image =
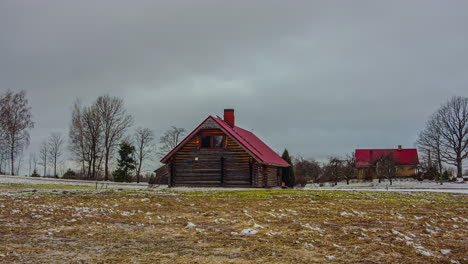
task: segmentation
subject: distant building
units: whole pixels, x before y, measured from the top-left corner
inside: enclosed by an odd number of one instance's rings
[[[282,177],[282,168],[291,166],[262,141],[251,132],[235,125],[234,109],[224,109],[224,119],[209,116],[160,161],[166,165],[156,171],[156,175],[163,177],[167,175],[169,186],[219,186],[242,187],[272,187],[281,185]]]
[[[404,149],[400,146],[396,149],[355,149],[355,156],[357,172],[357,179],[372,179],[376,178],[376,176],[374,164],[376,160],[383,156],[391,154],[392,155],[397,167],[396,172],[396,177],[409,177],[415,175],[417,172],[417,166],[419,162],[418,154],[416,149]]]

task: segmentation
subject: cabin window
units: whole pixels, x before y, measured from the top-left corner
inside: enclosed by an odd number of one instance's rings
[[[222,148],[223,146],[223,136],[221,135],[216,135],[214,136],[213,137],[213,148]]]
[[[201,148],[211,148],[211,136],[201,136]]]
[[[223,148],[223,142],[224,136],[222,135],[201,135],[200,138],[200,148]]]

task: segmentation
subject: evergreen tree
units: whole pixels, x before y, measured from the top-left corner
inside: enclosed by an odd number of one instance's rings
[[[288,167],[284,167],[282,170],[282,181],[285,182],[286,186],[293,188],[295,184],[295,175],[293,165],[291,158],[287,149],[285,149],[282,155],[282,158],[291,165]]]
[[[37,173],[36,169],[34,169],[32,175],[31,173],[31,177],[39,177],[41,176]]]
[[[119,149],[118,153],[120,157],[117,161],[118,161],[118,167],[113,173],[114,181],[119,182],[131,182],[131,171],[135,170],[136,166],[136,162],[134,158],[135,147],[131,145],[127,142],[122,142]]]
[[[64,179],[77,179],[77,175],[75,171],[74,171],[70,168],[69,168],[62,177]]]

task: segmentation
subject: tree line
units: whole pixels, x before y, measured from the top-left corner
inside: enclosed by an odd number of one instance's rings
[[[331,182],[336,184],[341,181],[346,181],[348,185],[351,179],[357,179],[357,171],[355,165],[355,159],[354,152],[343,156],[330,156],[327,161],[322,164],[314,159],[306,159],[301,156],[293,157],[290,156],[288,150],[283,151],[282,158],[292,166],[283,169],[282,174],[282,180],[286,186],[291,187],[298,186],[296,185],[304,186],[308,183],[318,183]]]
[[[67,171],[68,175],[93,180],[99,179],[106,180],[113,178],[112,167],[116,160],[119,165],[116,171],[123,168],[125,157],[115,157],[117,151],[129,146],[127,155],[132,155],[133,164],[127,166],[139,182],[144,161],[151,160],[156,156],[160,157],[176,146],[185,134],[185,129],[172,126],[159,139],[160,148],[156,148],[154,132],[148,128],[137,128],[130,132],[134,122],[132,115],[128,113],[121,98],[102,95],[89,105],[84,105],[78,100],[73,104],[67,140],[62,134],[55,132],[42,142],[37,154],[31,153],[29,157],[29,175],[49,175],[47,168],[52,168],[54,177],[59,177],[59,164],[65,154],[69,154],[68,160],[72,160],[79,164],[78,172]],[[422,162],[420,169],[427,174],[434,174],[435,179],[442,179],[452,165],[456,168],[457,177],[463,177],[463,161],[468,158],[468,97],[454,96],[446,102],[430,116],[423,131],[419,132],[417,143]],[[34,128],[32,111],[24,91],[16,92],[7,91],[0,95],[0,173],[18,174],[23,161],[23,154],[30,141],[30,130]],[[314,182],[325,181],[337,182],[343,180],[348,182],[356,177],[354,155],[350,154],[343,157],[331,157],[323,165],[313,159],[293,158],[285,151],[282,156],[293,166],[283,172],[284,181],[289,186],[310,181]],[[382,160],[374,161],[374,167],[379,179],[387,178],[391,180],[395,173],[395,161],[390,157],[382,157]],[[38,172],[37,165],[42,166],[42,171]],[[129,179],[126,171],[124,179]]]
[[[134,160],[134,167],[131,172],[127,172],[129,177],[134,173],[139,182],[144,162],[151,160],[161,155],[178,144],[185,132],[183,128],[172,127],[159,138],[160,148],[156,147],[154,131],[149,128],[138,127],[134,131],[130,131],[134,121],[132,115],[128,113],[121,98],[107,95],[100,96],[89,105],[83,105],[80,100],[76,100],[72,108],[68,134],[68,138],[61,134],[56,132],[51,133],[40,145],[38,153],[29,153],[29,175],[36,176],[40,175],[58,177],[65,174],[66,177],[94,180],[110,180],[112,176],[112,165],[116,160],[115,154],[124,146],[129,146],[132,150],[130,154]],[[0,95],[0,174],[17,175],[22,164],[23,152],[28,146],[30,142],[30,131],[34,126],[32,111],[24,91],[16,93],[8,91]],[[59,166],[63,161],[65,155],[65,160],[75,161],[79,168],[76,172],[70,169],[65,173],[63,171],[59,172]],[[121,164],[122,156],[116,163]],[[38,171],[38,165],[42,167],[42,171]],[[52,168],[52,175],[47,171]],[[131,180],[127,176],[124,180]]]

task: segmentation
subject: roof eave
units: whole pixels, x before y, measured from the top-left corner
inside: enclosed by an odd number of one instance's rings
[[[279,164],[272,163],[266,162],[261,162],[261,164],[266,165],[280,167],[289,167],[292,165],[287,164],[289,165]]]

